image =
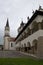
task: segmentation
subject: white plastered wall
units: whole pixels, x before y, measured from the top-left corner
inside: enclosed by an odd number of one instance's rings
[[[5,37],[4,40],[4,50],[8,50],[9,48],[9,43],[8,38],[10,37]]]
[[[10,43],[9,41],[9,50],[15,50],[15,42],[11,41]],[[11,42],[13,45],[13,47],[11,47]]]
[[[37,39],[37,41],[39,37],[42,36],[43,36],[43,30],[38,30],[38,31],[29,36],[23,40],[17,43],[16,46],[17,47],[22,47],[19,45],[23,45],[23,47],[25,43],[28,48],[27,44],[29,41],[32,47],[32,44],[33,40]]]

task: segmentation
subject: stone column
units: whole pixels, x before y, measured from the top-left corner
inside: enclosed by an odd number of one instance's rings
[[[41,59],[43,59],[43,36],[40,36],[38,39],[37,50],[37,57]]]

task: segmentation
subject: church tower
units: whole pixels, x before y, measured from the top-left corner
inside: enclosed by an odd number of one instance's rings
[[[9,50],[9,43],[10,33],[10,29],[8,19],[7,20],[7,21],[4,32],[4,50]]]

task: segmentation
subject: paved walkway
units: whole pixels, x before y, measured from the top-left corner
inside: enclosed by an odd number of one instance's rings
[[[28,58],[33,55],[31,53],[31,55],[27,53],[16,51],[0,51],[0,58],[19,58],[24,57]],[[34,54],[33,57],[35,57]]]
[[[24,57],[28,57],[28,55],[22,53],[17,51],[0,51],[0,58],[15,58]]]

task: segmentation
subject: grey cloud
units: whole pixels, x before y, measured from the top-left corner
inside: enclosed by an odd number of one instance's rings
[[[31,17],[32,13],[32,8],[34,10],[38,8],[38,7],[40,3],[43,7],[43,0],[0,0],[0,30],[1,34],[0,32],[0,40],[1,38],[2,37],[4,37],[1,35],[4,35],[4,28],[6,24],[7,17],[8,17],[10,26],[11,34],[11,36],[16,36],[17,34],[17,29],[19,26],[21,22],[22,17],[23,19],[23,21],[26,22],[26,17],[29,16]],[[2,30],[3,31],[1,31],[1,30]],[[0,41],[0,42],[1,42],[2,41]]]

